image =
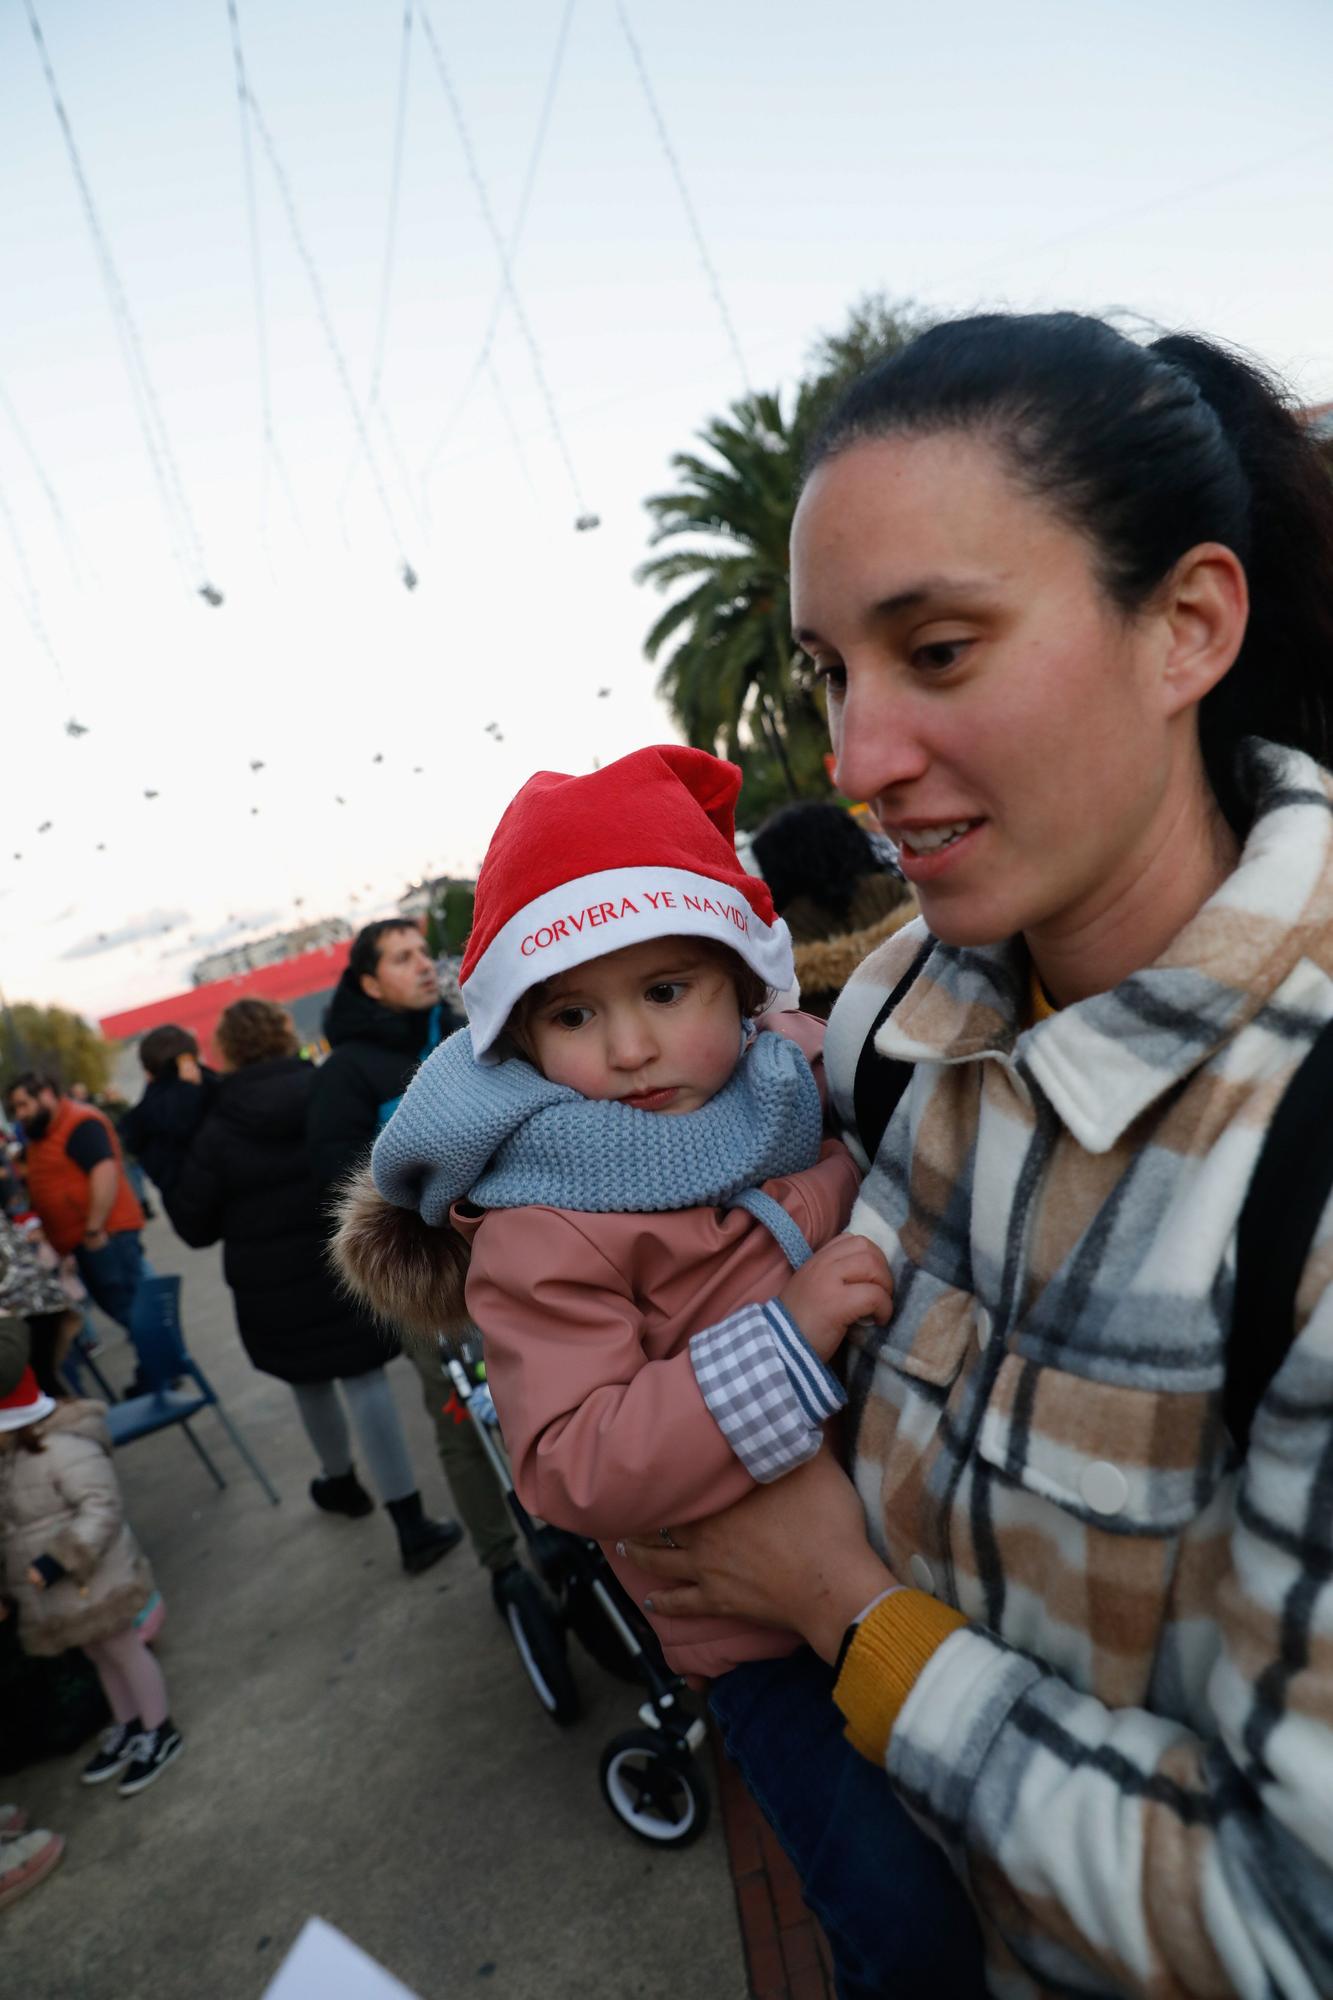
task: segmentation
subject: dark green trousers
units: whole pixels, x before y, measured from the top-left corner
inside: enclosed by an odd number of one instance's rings
[[[405,1350],[421,1380],[424,1403],[434,1425],[439,1457],[458,1514],[469,1535],[479,1563],[493,1572],[517,1558],[517,1538],[512,1516],[472,1421],[453,1403],[453,1385],[442,1372],[437,1355],[414,1344],[405,1344]]]

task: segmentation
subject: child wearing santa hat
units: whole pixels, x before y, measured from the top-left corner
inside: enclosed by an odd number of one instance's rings
[[[345,1200],[335,1251],[350,1284],[393,1323],[430,1334],[467,1313],[483,1330],[488,1375],[522,1502],[542,1520],[596,1537],[636,1602],[651,1585],[614,1547],[621,1538],[658,1534],[722,1509],[823,1441],[823,1425],[846,1399],[827,1362],[854,1320],[889,1316],[889,1268],[875,1246],[844,1231],[860,1179],[848,1151],[825,1136],[819,1071],[823,1024],[793,1011],[765,1011],[793,981],[791,942],[762,881],[743,872],[733,845],[739,770],[699,750],[665,746],[640,750],[587,777],[539,772],[506,809],[483,863],[460,985],[469,1021],[424,1063]],[[675,1670],[706,1678],[795,1649],[793,1635],[714,1618],[653,1618]]]
[[[124,1518],[102,1404],[82,1399],[57,1403],[42,1390],[31,1367],[26,1367],[14,1388],[0,1398],[0,1536],[3,1540],[4,1596],[17,1607],[20,1645],[31,1655],[50,1656],[81,1646],[96,1669],[114,1719],[81,1777],[90,1785],[118,1778],[120,1796],[131,1796],[155,1781],[184,1745],[170,1718],[164,1678],[135,1623],[154,1593],[151,1571]]]

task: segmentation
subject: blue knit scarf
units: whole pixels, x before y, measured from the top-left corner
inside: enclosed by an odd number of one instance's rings
[[[397,1206],[415,1209],[433,1227],[446,1222],[450,1203],[467,1197],[486,1209],[541,1205],[592,1213],[665,1211],[723,1203],[738,1192],[815,1165],[821,1141],[822,1115],[817,1084],[805,1055],[792,1040],[769,1031],[756,1035],[724,1088],[701,1109],[676,1115],[648,1112],[615,1101],[596,1101],[545,1079],[521,1057],[482,1067],[473,1058],[470,1032],[463,1028],[442,1044],[421,1068],[372,1149],[372,1177],[381,1195]]]

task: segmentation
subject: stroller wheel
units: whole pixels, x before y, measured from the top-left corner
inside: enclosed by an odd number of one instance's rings
[[[556,1723],[564,1727],[578,1718],[581,1706],[577,1687],[567,1660],[564,1635],[559,1618],[534,1580],[525,1576],[516,1580],[505,1606],[505,1614],[519,1658],[539,1701]]]
[[[708,1823],[711,1796],[688,1750],[674,1748],[654,1729],[627,1731],[609,1743],[602,1756],[599,1775],[603,1794],[612,1812],[635,1836],[655,1846],[685,1846],[697,1840]]]

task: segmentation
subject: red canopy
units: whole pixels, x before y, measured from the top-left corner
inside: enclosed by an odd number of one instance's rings
[[[102,1034],[117,1040],[135,1040],[154,1027],[170,1023],[191,1031],[199,1041],[201,1052],[210,1062],[218,1059],[212,1039],[218,1018],[229,1003],[242,996],[260,997],[284,1004],[334,988],[351,952],[347,940],[289,959],[189,989],[164,999],[101,1018]]]

